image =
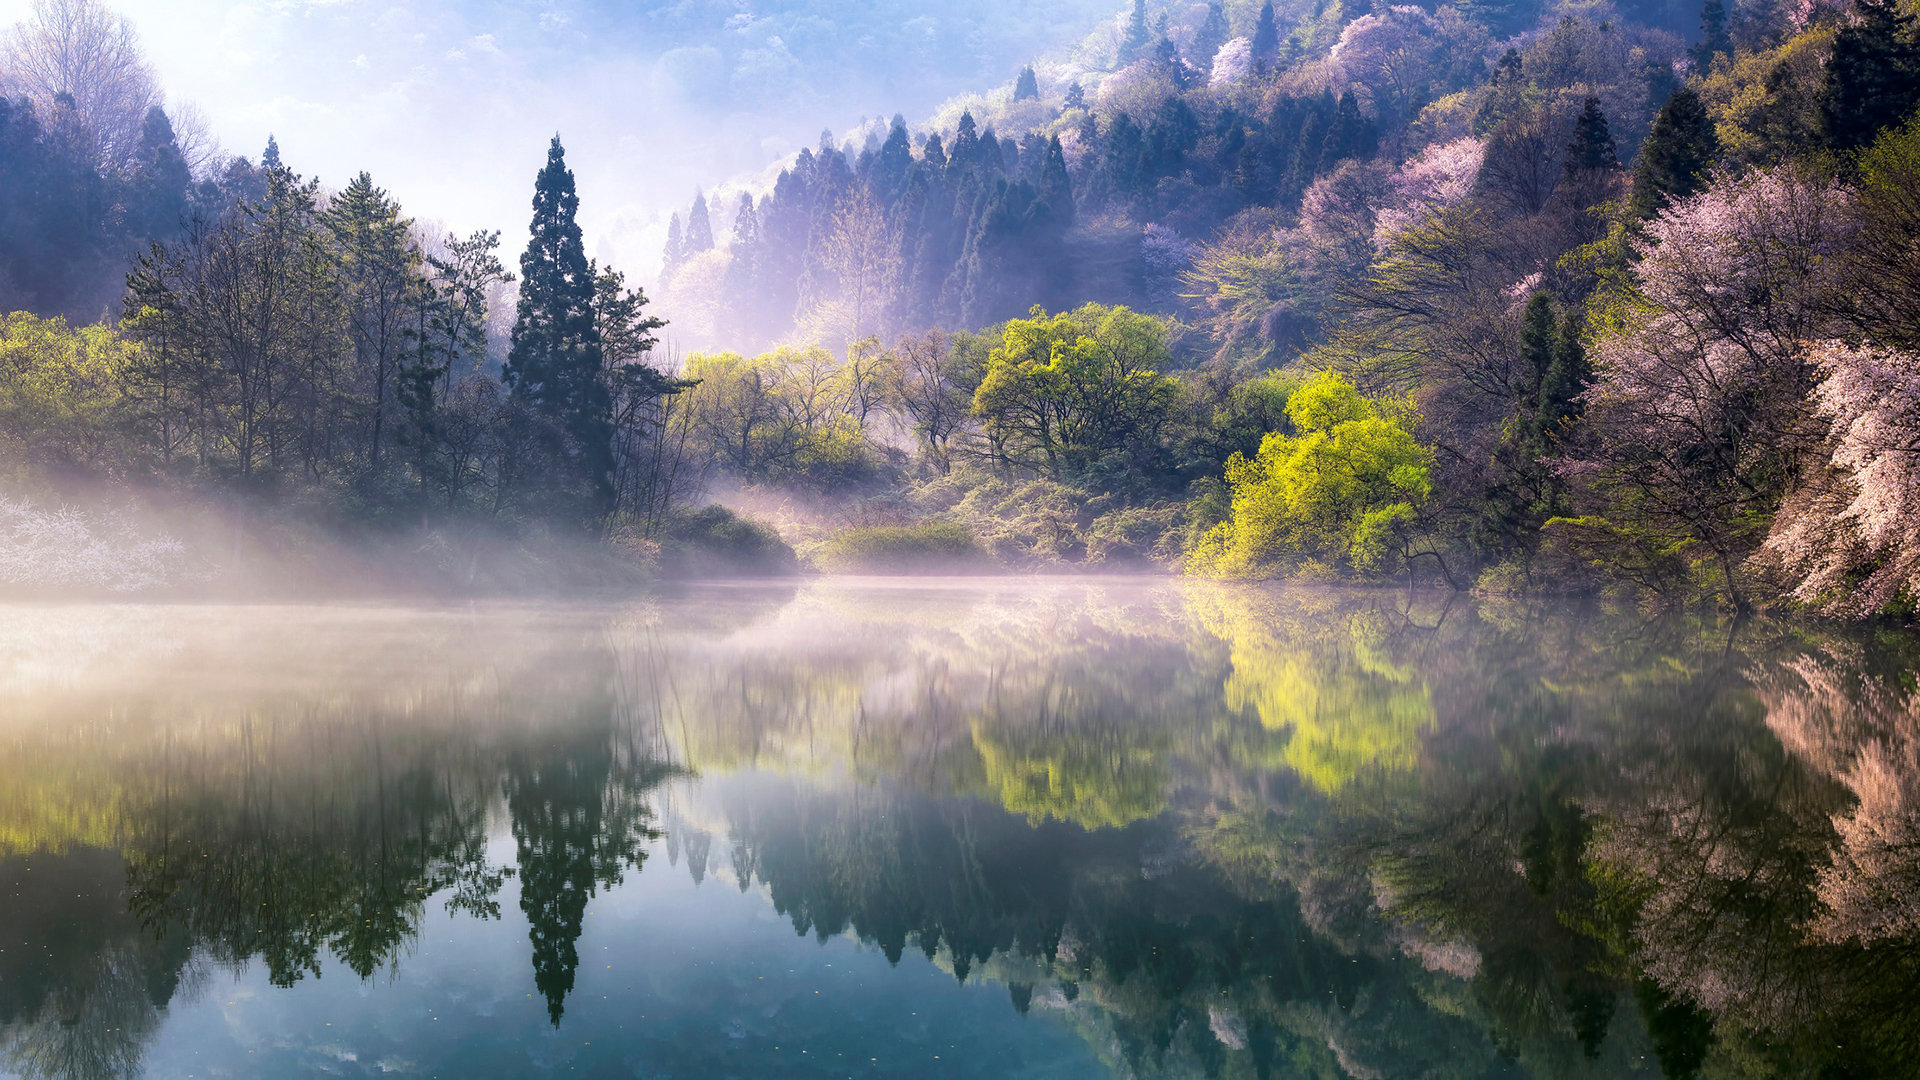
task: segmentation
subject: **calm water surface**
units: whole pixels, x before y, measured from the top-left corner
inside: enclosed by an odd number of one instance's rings
[[[1737,626],[1422,596],[1103,581],[822,582],[783,587],[714,586],[620,606],[435,608],[0,607],[0,1075],[45,1078],[298,1076],[591,1077],[1911,1077],[1920,1036],[1920,645],[1901,634],[1846,635],[1764,623]]]

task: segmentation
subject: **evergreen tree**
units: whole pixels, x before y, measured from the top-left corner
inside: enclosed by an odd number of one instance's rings
[[[1125,67],[1140,58],[1150,40],[1145,0],[1134,0],[1133,10],[1116,58],[1115,68]]]
[[[276,137],[270,134],[268,142],[262,156],[261,163],[262,169],[268,172],[273,172],[284,168]]]
[[[1564,168],[1569,175],[1595,171],[1608,171],[1619,168],[1616,146],[1610,132],[1608,122],[1597,97],[1590,96],[1585,99],[1583,109],[1576,121],[1573,133],[1566,150]]]
[[[563,484],[579,488],[587,515],[596,519],[612,505],[611,405],[601,379],[602,350],[595,318],[595,276],[587,258],[576,218],[579,200],[559,136],[554,137],[547,162],[536,180],[530,243],[521,260],[521,288],[511,346],[503,377],[513,400],[523,404],[565,439],[547,439]]]
[[[687,255],[691,256],[714,250],[716,245],[711,225],[708,206],[703,193],[697,193],[688,218],[685,238]]]
[[[440,359],[420,347],[426,344],[418,316],[423,311],[426,298],[422,256],[413,239],[413,222],[403,217],[400,206],[363,171],[332,201],[323,217],[338,263],[348,334],[353,348],[359,395],[368,418],[367,464],[376,473],[383,467],[385,445],[404,367],[412,384],[430,388],[441,378]],[[421,412],[421,403],[413,403],[408,412]]]
[[[1523,315],[1521,343],[1521,368],[1523,376],[1530,380],[1534,390],[1533,403],[1537,408],[1540,401],[1538,389],[1544,385],[1554,357],[1556,323],[1549,293],[1542,291],[1533,294]]]
[[[1030,65],[1022,69],[1016,81],[1013,93],[1013,101],[1017,102],[1021,101],[1038,99],[1040,95],[1037,80],[1036,70]]]
[[[1704,0],[1700,19],[1702,38],[1693,53],[1698,72],[1705,73],[1710,69],[1717,58],[1732,55],[1732,46],[1728,24],[1728,15],[1724,0]]]
[[[193,179],[190,168],[180,150],[172,124],[163,109],[156,105],[149,109],[142,126],[140,146],[129,177],[128,225],[139,238],[151,240],[167,240],[179,232],[189,211]]]
[[[1636,218],[1649,219],[1674,200],[1683,199],[1704,187],[1710,170],[1718,154],[1719,145],[1715,127],[1698,94],[1685,86],[1675,92],[1658,114],[1635,162],[1630,209]]]
[[[1076,80],[1069,84],[1064,94],[1063,107],[1068,110],[1081,109],[1086,108],[1085,91],[1081,83]]]
[[[1231,30],[1223,3],[1219,0],[1210,0],[1204,20],[1195,34],[1190,54],[1193,64],[1204,73],[1210,73],[1215,57],[1231,36]]]
[[[1039,200],[1046,205],[1053,220],[1064,226],[1072,224],[1076,213],[1072,191],[1071,179],[1060,138],[1056,133],[1048,142],[1038,184]]]
[[[1591,373],[1580,333],[1580,320],[1576,312],[1569,312],[1561,322],[1554,343],[1552,358],[1539,389],[1536,426],[1547,440],[1555,438],[1563,424],[1580,414],[1579,395],[1586,389]]]
[[[1251,44],[1252,60],[1257,73],[1266,74],[1278,59],[1280,42],[1275,13],[1271,0],[1267,0],[1261,8]]]
[[[1920,47],[1916,47],[1914,21],[1890,0],[1857,0],[1858,20],[1837,32],[1818,99],[1823,139],[1830,148],[1846,153],[1869,145],[1880,131],[1906,118],[1920,102]]]
[[[663,259],[663,273],[669,277],[685,262],[688,253],[681,220],[676,212],[671,217],[669,224]]]

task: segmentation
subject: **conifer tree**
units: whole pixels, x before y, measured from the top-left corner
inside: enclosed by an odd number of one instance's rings
[[[1261,8],[1251,44],[1251,53],[1256,72],[1266,74],[1278,58],[1280,41],[1273,4],[1268,0]]]
[[[1022,69],[1016,81],[1013,93],[1013,102],[1036,99],[1040,96],[1035,69],[1030,65]]]
[[[1040,174],[1039,200],[1046,205],[1054,221],[1064,226],[1072,224],[1076,213],[1071,184],[1071,179],[1060,138],[1056,133],[1049,141]]]
[[[1732,55],[1732,44],[1729,32],[1727,8],[1723,0],[1704,0],[1701,15],[1701,40],[1694,52],[1694,59],[1699,71],[1705,73],[1710,69],[1717,58]]]
[[[1836,35],[1818,99],[1823,139],[1830,148],[1845,152],[1868,146],[1880,131],[1906,118],[1920,102],[1920,46],[1916,46],[1914,19],[1897,8],[1893,0],[1857,0],[1858,21],[1841,29]]]
[[[521,260],[521,286],[511,347],[502,376],[513,398],[566,437],[559,446],[549,445],[561,485],[578,490],[588,517],[597,518],[611,506],[612,482],[610,402],[601,378],[602,349],[595,317],[595,274],[585,254],[582,233],[576,220],[578,201],[573,174],[566,168],[563,145],[557,135],[551,143],[548,159],[536,181],[530,243]]]
[[[1579,395],[1585,390],[1591,378],[1591,372],[1581,336],[1580,319],[1577,312],[1569,312],[1561,321],[1554,343],[1551,361],[1547,369],[1538,394],[1537,428],[1551,441],[1566,421],[1579,415],[1580,409]]]
[[[1069,84],[1064,94],[1063,107],[1069,110],[1086,108],[1085,91],[1081,83],[1076,80]]]
[[[663,259],[663,272],[669,276],[685,261],[688,253],[681,220],[676,212],[671,217],[669,224]]]
[[[333,200],[323,217],[335,251],[348,331],[369,414],[367,464],[377,473],[382,467],[389,422],[403,368],[421,368],[410,376],[427,388],[437,383],[441,373],[436,358],[420,354],[416,318],[425,300],[422,256],[412,237],[413,222],[403,217],[399,205],[363,171]]]
[[[1576,121],[1573,133],[1568,145],[1564,168],[1569,175],[1585,172],[1613,170],[1619,167],[1616,145],[1610,133],[1608,121],[1597,97],[1589,96],[1585,101],[1582,111]]]
[[[1698,94],[1684,86],[1675,92],[1658,114],[1635,162],[1630,208],[1636,219],[1649,219],[1674,200],[1682,199],[1701,189],[1720,149],[1715,127]]]
[[[687,254],[691,256],[714,250],[716,245],[711,225],[708,205],[703,193],[698,193],[689,214],[685,236]]]
[[[1146,13],[1145,0],[1134,0],[1133,10],[1116,58],[1116,68],[1124,67],[1140,58],[1149,42],[1149,27]]]
[[[1205,18],[1195,35],[1191,51],[1191,61],[1204,73],[1209,72],[1217,54],[1231,36],[1231,30],[1223,3],[1218,0],[1210,0]]]

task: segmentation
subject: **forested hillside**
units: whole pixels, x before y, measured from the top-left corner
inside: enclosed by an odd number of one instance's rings
[[[723,511],[691,511],[708,497],[768,517],[819,568],[1172,565],[1221,576],[1421,580],[1489,591],[1587,590],[1859,616],[1909,610],[1920,582],[1920,260],[1919,31],[1899,0],[1656,4],[1134,3],[1083,43],[1053,55],[1009,59],[1007,86],[800,153],[763,192],[694,204],[673,221],[655,308],[614,269],[588,262],[560,141],[537,183],[533,240],[512,286],[491,233],[448,238],[423,232],[368,176],[336,190],[302,178],[271,149],[259,165],[183,150],[155,89],[95,94],[86,77],[28,78],[54,50],[30,23],[9,39],[0,288],[9,307],[0,429],[20,484],[76,475],[313,508],[333,524],[482,522],[507,531],[564,524],[649,552],[732,546],[778,564],[779,544]],[[124,26],[91,0],[64,0],[45,9],[81,13],[140,68]]]

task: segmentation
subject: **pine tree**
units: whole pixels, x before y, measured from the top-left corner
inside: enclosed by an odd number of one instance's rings
[[[1892,0],[1857,0],[1858,22],[1841,29],[1836,35],[1818,101],[1824,142],[1832,149],[1845,152],[1868,146],[1880,131],[1906,118],[1920,102],[1920,47],[1916,47],[1914,19],[1897,8]]]
[[[1635,218],[1649,219],[1674,200],[1682,199],[1701,189],[1720,149],[1714,125],[1698,94],[1684,86],[1675,92],[1658,114],[1635,162],[1630,207]]]
[[[268,172],[279,170],[283,168],[281,153],[275,137],[271,133],[261,160],[261,167]]]
[[[1195,35],[1190,54],[1192,62],[1204,73],[1210,72],[1215,58],[1231,36],[1231,30],[1223,4],[1218,0],[1210,0],[1205,18]]]
[[[1036,99],[1040,96],[1035,69],[1030,64],[1021,70],[1015,84],[1012,100],[1016,102]]]
[[[173,127],[164,110],[158,105],[149,108],[142,125],[140,146],[130,176],[128,224],[143,239],[167,239],[180,232],[188,213],[193,179],[191,170],[179,148]]]
[[[1280,41],[1273,4],[1268,0],[1261,8],[1251,44],[1252,60],[1257,73],[1266,74],[1278,58]]]
[[[563,445],[552,446],[561,484],[579,489],[588,518],[599,518],[612,503],[611,406],[601,378],[602,350],[595,319],[595,274],[588,261],[576,217],[579,202],[572,173],[567,169],[559,136],[552,141],[547,162],[536,180],[530,243],[521,260],[521,286],[511,347],[502,377],[512,397],[566,436]]]
[[[1732,44],[1728,27],[1728,15],[1724,0],[1704,0],[1701,15],[1701,42],[1692,53],[1699,72],[1704,73],[1710,69],[1717,58],[1732,55]]]
[[[1063,107],[1068,110],[1081,109],[1086,108],[1085,92],[1081,82],[1073,81],[1066,89],[1063,100]]]
[[[1040,201],[1046,205],[1054,221],[1064,226],[1072,223],[1076,214],[1071,179],[1060,138],[1057,134],[1051,137],[1046,149],[1038,187]]]
[[[1149,29],[1146,11],[1145,0],[1134,0],[1134,5],[1127,29],[1118,50],[1115,68],[1125,67],[1141,57],[1149,41]]]
[[[1555,438],[1566,421],[1579,415],[1580,407],[1579,396],[1592,378],[1580,332],[1581,328],[1577,312],[1569,312],[1561,322],[1554,343],[1551,360],[1538,393],[1536,426],[1548,440]]]
[[[1534,389],[1534,404],[1537,408],[1541,401],[1539,394],[1546,381],[1554,356],[1556,324],[1551,299],[1548,293],[1543,291],[1532,294],[1523,316],[1521,343],[1521,368],[1523,376],[1530,379]]]
[[[685,236],[687,254],[691,256],[714,250],[716,246],[710,220],[708,205],[703,193],[697,193],[689,215]]]
[[[670,277],[685,261],[688,253],[680,217],[676,212],[670,219],[663,258],[663,273]]]
[[[1619,168],[1617,150],[1609,129],[1609,124],[1597,97],[1588,96],[1576,123],[1567,150],[1564,167],[1569,175],[1594,171],[1608,171]]]
[[[425,300],[422,256],[412,238],[413,222],[403,217],[399,205],[363,171],[334,199],[323,216],[337,261],[348,330],[369,418],[367,463],[375,473],[382,469],[386,438],[403,368],[409,369],[411,378],[430,388],[442,375],[439,357],[422,353],[417,316]]]

